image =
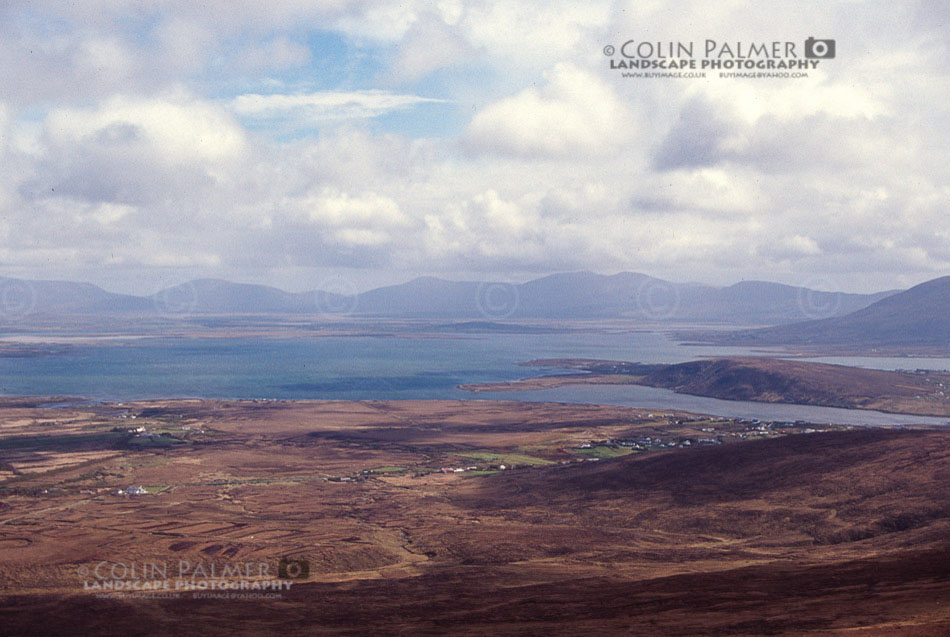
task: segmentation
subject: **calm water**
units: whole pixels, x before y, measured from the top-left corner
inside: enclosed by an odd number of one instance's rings
[[[668,410],[678,410],[729,417],[781,421],[793,421],[802,420],[813,423],[867,425],[907,425],[911,424],[950,425],[950,419],[894,414],[864,410],[858,410],[798,405],[762,403],[742,401],[729,401],[677,393],[666,389],[638,386],[617,386],[577,385],[542,391],[479,393],[478,397],[486,399],[606,404],[651,409],[661,412]]]
[[[488,398],[456,389],[462,383],[514,380],[539,373],[516,363],[535,358],[600,358],[647,362],[682,362],[702,356],[748,354],[749,349],[706,346],[680,346],[661,333],[631,332],[619,334],[560,333],[554,334],[497,334],[461,339],[435,339],[372,337],[263,338],[145,339],[124,343],[105,341],[92,345],[74,345],[67,353],[29,358],[0,358],[0,393],[8,395],[68,395],[101,400],[123,400],[168,397],[314,399],[404,399]],[[683,396],[647,388],[568,387],[542,392],[503,393],[496,396],[505,399],[598,402],[655,408],[680,408],[732,416],[816,419],[820,415],[803,406],[812,417],[790,415],[766,416],[778,406],[749,403],[738,413],[741,403]],[[924,366],[904,359],[861,359],[862,364],[887,368]],[[947,366],[947,359],[930,359],[927,367]],[[830,410],[854,414],[849,423],[861,421],[861,412]],[[888,422],[897,423],[901,418],[888,416]]]

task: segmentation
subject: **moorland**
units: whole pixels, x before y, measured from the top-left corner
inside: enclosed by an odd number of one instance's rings
[[[614,633],[651,634],[793,633],[938,635],[950,631],[950,462],[949,432],[923,428],[878,429],[750,421],[602,406],[481,401],[318,402],[178,400],[91,404],[53,398],[0,401],[0,613],[5,633],[73,634],[76,630],[139,634],[367,634],[538,634]],[[142,579],[115,565],[203,565],[207,570],[251,563],[271,564],[270,579],[282,563],[299,567],[284,577],[292,585],[266,597],[209,595],[207,590],[110,592],[104,582]]]

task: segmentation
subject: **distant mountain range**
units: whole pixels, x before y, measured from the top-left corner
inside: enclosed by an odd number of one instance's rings
[[[671,282],[635,273],[623,273],[607,276],[584,271],[551,275],[521,284],[497,282],[459,282],[427,277],[350,296],[323,291],[291,293],[273,287],[204,278],[168,288],[152,296],[112,294],[92,284],[57,281],[33,281],[0,277],[0,321],[33,314],[48,316],[98,315],[187,316],[199,315],[288,314],[361,317],[498,320],[528,318],[602,319],[625,318],[655,321],[683,321],[729,325],[775,325],[810,319],[823,319],[847,315],[889,297],[894,291],[866,294],[830,292],[757,281],[742,282],[726,287]]]
[[[710,340],[724,344],[749,345],[845,346],[862,348],[913,347],[930,347],[950,351],[950,276],[945,276],[915,286],[905,291],[888,296],[866,307],[839,317],[801,322],[788,325],[710,335]]]

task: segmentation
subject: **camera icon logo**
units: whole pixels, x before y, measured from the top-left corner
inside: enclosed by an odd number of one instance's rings
[[[816,39],[810,36],[805,42],[804,52],[805,58],[814,59],[831,59],[835,58],[836,52],[836,43],[834,39]]]
[[[284,558],[278,562],[278,577],[282,579],[301,580],[309,578],[310,565],[307,560],[296,560]]]

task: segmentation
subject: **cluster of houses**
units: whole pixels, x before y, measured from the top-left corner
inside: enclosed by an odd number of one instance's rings
[[[145,426],[136,426],[138,427],[126,428],[115,427],[111,430],[114,432],[124,432],[132,435],[133,438],[156,438],[164,436],[171,436],[166,432],[157,433],[153,432],[149,432]],[[181,427],[183,432],[187,433],[200,434],[204,433],[204,430],[199,427],[193,427],[189,425],[184,425]]]
[[[427,471],[414,474],[418,478],[432,473],[453,474],[463,473],[473,471],[506,471],[515,467],[501,463],[497,465],[490,465],[483,467],[479,467],[474,465],[454,467],[449,466],[440,468],[436,471]]]
[[[123,489],[116,489],[114,493],[119,496],[126,495],[136,496],[141,495],[146,495],[149,493],[144,487],[137,485],[133,485]],[[102,492],[108,493],[110,489],[83,489],[78,492],[82,495],[90,495],[95,496]],[[43,495],[50,495],[62,493],[66,491],[59,487],[50,487],[38,492]]]
[[[788,422],[780,421],[764,422],[758,419],[720,419],[720,421],[729,420],[735,424],[744,426],[744,431],[720,432],[714,427],[704,427],[700,430],[709,436],[694,438],[686,438],[666,439],[658,437],[644,436],[633,439],[617,439],[593,440],[581,444],[573,450],[590,450],[598,447],[615,448],[626,448],[638,451],[654,450],[672,448],[685,448],[699,446],[714,446],[722,444],[725,437],[742,439],[781,434],[782,430],[795,429],[797,433],[812,434],[822,430],[804,426],[809,424],[803,421]]]
[[[698,447],[709,447],[721,445],[726,437],[740,439],[779,435],[783,433],[815,433],[822,430],[803,427],[804,421],[787,422],[781,421],[765,422],[755,419],[724,418],[719,417],[714,422],[728,422],[734,425],[744,425],[744,429],[740,431],[719,430],[715,427],[707,426],[699,430],[706,436],[689,438],[680,437],[672,438],[665,438],[653,436],[643,436],[636,438],[627,438],[590,440],[575,447],[561,448],[562,452],[575,453],[593,450],[600,448],[619,449],[623,448],[635,451],[642,451]],[[413,477],[422,477],[433,473],[454,474],[476,471],[503,471],[513,469],[513,465],[499,464],[480,467],[475,465],[463,466],[445,466],[435,470],[417,471],[413,473]],[[345,477],[331,477],[326,479],[332,482],[355,482],[365,480],[377,472],[370,470],[363,470],[359,475]],[[564,465],[579,462],[598,462],[604,458],[596,456],[561,460],[560,464]],[[795,428],[793,432],[781,431]]]
[[[143,487],[138,485],[134,485],[124,489],[118,489],[116,493],[118,495],[130,495],[134,496],[143,495],[147,495],[148,491]]]
[[[694,446],[711,446],[721,444],[721,438],[710,437],[695,439],[665,439],[657,437],[645,436],[635,439],[618,439],[594,440],[583,443],[574,449],[581,450],[593,449],[597,447],[616,448],[626,448],[639,451],[644,451],[652,449],[674,448],[678,447],[682,448]]]
[[[744,425],[744,430],[737,432],[719,431],[714,427],[702,427],[701,431],[708,436],[696,438],[685,438],[667,439],[650,436],[644,436],[633,439],[616,439],[592,440],[581,444],[574,450],[590,450],[598,447],[615,448],[626,448],[638,451],[642,451],[672,448],[685,448],[697,446],[714,446],[722,444],[725,437],[732,437],[741,439],[780,434],[781,430],[796,429],[799,433],[810,434],[821,430],[805,427],[806,421],[787,422],[783,421],[764,422],[758,419],[727,419],[719,418],[720,422],[728,420],[735,424]]]

